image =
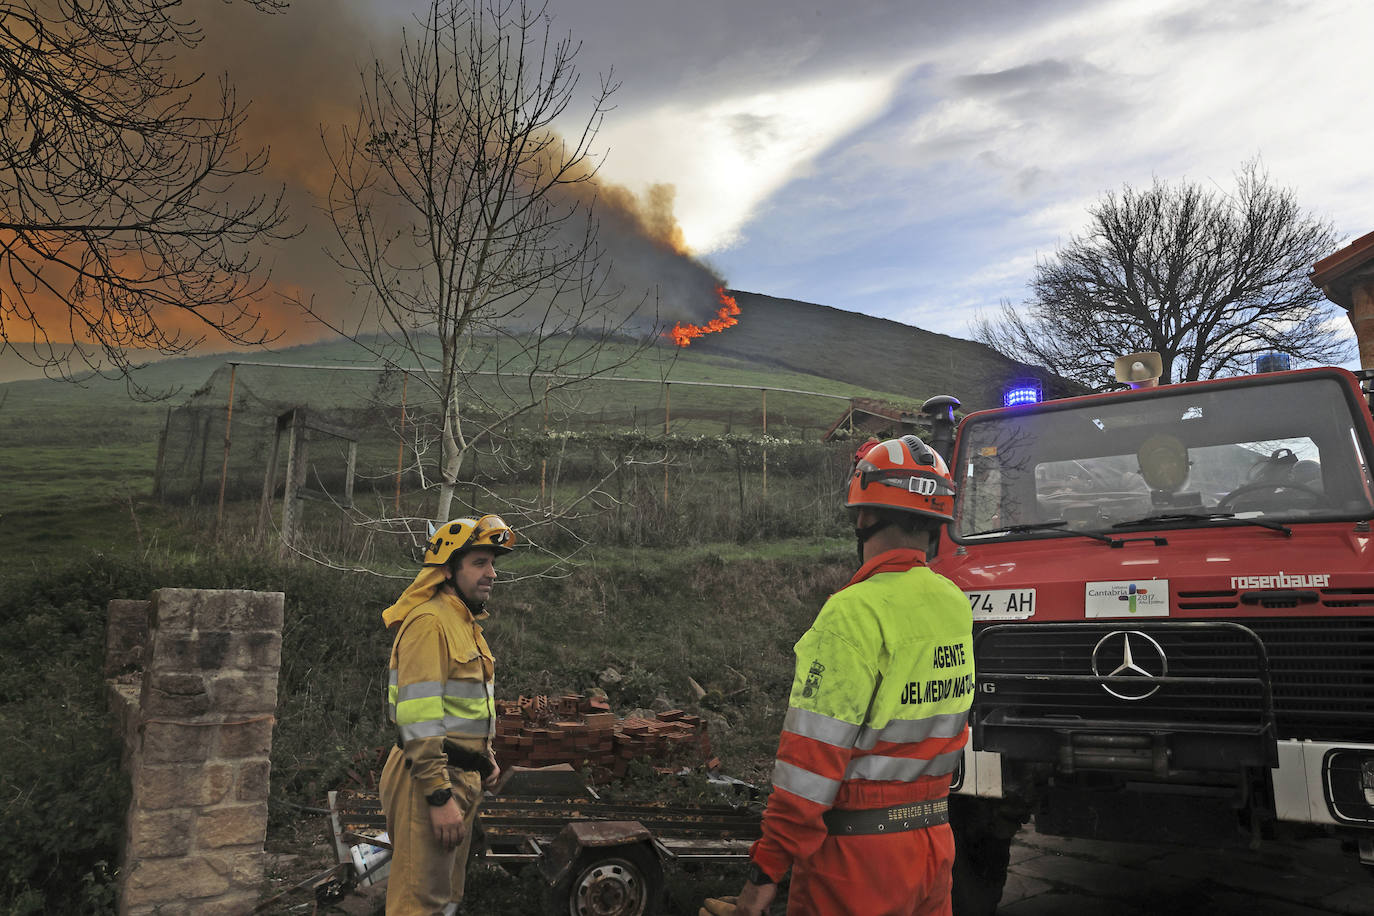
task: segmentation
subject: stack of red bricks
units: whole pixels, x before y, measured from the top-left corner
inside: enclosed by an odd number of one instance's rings
[[[578,695],[566,695],[558,698],[521,696],[517,702],[499,702],[495,744],[496,755],[503,767],[516,766],[540,767],[564,763],[605,776],[623,777],[631,760],[644,759],[656,767],[692,765],[703,760],[718,767],[719,763],[710,756],[710,742],[705,723],[700,717],[676,709],[658,713],[654,719],[615,717],[605,700]]]

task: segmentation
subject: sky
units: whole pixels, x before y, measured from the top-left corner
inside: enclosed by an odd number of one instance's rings
[[[604,76],[620,84],[596,141],[601,181],[647,202],[653,186],[689,250],[659,257],[640,244],[611,245],[631,284],[681,281],[683,293],[665,298],[665,317],[704,320],[718,304],[702,290],[718,279],[732,288],[828,305],[968,338],[974,318],[1023,301],[1036,264],[1086,226],[1087,208],[1107,191],[1185,179],[1228,190],[1239,167],[1254,158],[1314,216],[1333,222],[1344,243],[1374,229],[1374,130],[1365,101],[1374,82],[1374,5],[1345,0],[946,0],[548,0],[555,33],[573,35],[583,90],[567,121],[568,134],[581,127],[592,90]],[[183,54],[182,66],[212,78],[225,70],[249,108],[243,146],[270,146],[269,182],[281,182],[301,234],[265,254],[273,272],[266,322],[284,331],[282,346],[325,336],[287,303],[298,296],[346,317],[358,302],[325,252],[337,241],[317,205],[330,180],[324,146],[357,118],[361,71],[374,59],[393,57],[423,0],[293,0],[285,13],[264,16],[242,2],[187,0],[206,33],[202,45]]]
[[[1039,0],[783,2],[580,0],[558,16],[584,41],[584,64],[598,71],[613,62],[623,85],[619,107],[603,134],[609,147],[602,175],[635,187],[654,180],[673,183],[685,239],[737,288],[817,302],[964,337],[976,312],[1023,300],[1035,264],[1083,228],[1088,205],[1110,189],[1185,179],[1229,189],[1241,163],[1258,156],[1275,183],[1293,188],[1301,205],[1335,225],[1346,241],[1374,229],[1374,124],[1361,113],[1374,77],[1374,5],[1326,0],[1177,0],[1109,2]]]

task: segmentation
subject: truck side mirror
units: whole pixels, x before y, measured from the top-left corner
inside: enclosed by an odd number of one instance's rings
[[[954,411],[961,404],[958,399],[949,395],[938,395],[925,400],[920,411],[930,418],[932,432],[930,446],[949,464],[952,460],[955,427]]]

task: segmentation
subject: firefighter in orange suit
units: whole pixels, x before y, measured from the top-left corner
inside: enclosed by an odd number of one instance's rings
[[[967,719],[973,692],[972,620],[968,600],[954,584],[925,567],[927,549],[952,514],[954,485],[943,460],[913,435],[874,444],[857,458],[846,497],[856,528],[862,565],[847,586],[831,596],[795,647],[796,668],[760,838],[752,847],[749,877],[739,897],[707,900],[701,916],[754,916],[768,911],[779,882],[791,868],[788,915],[922,916],[949,913],[954,845],[946,811],[949,786],[967,740]]]
[[[380,795],[394,852],[387,886],[386,911],[390,916],[447,916],[456,912],[464,890],[466,860],[483,785],[493,786],[500,773],[491,748],[495,720],[493,690],[494,660],[478,622],[488,616],[484,609],[496,577],[495,562],[513,546],[515,534],[498,516],[456,519],[439,527],[427,545],[423,568],[397,602],[383,613],[384,623],[395,635],[389,663],[388,705],[398,736],[381,776]]]

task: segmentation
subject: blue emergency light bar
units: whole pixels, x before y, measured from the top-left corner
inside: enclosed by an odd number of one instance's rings
[[[1004,407],[1010,407],[1038,403],[1043,400],[1043,391],[1041,383],[1038,379],[1030,378],[1026,379],[1017,379],[1004,389]]]

